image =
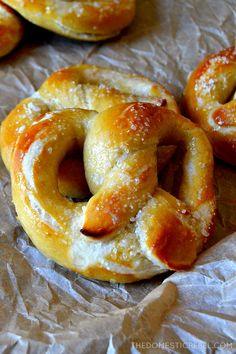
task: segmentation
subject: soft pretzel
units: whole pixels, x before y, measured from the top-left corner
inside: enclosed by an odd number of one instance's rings
[[[189,77],[185,91],[184,103],[190,118],[199,124],[206,132],[214,148],[215,155],[226,162],[236,165],[236,102],[235,98],[236,76],[236,48],[232,47],[210,56],[205,59],[193,72]]]
[[[23,35],[23,25],[21,21],[15,14],[12,9],[0,2],[0,57],[6,55],[14,49],[20,41]]]
[[[3,0],[3,2],[13,8],[29,21],[44,28],[70,38],[89,41],[94,41],[103,40],[115,36],[132,21],[135,13],[135,0],[91,0],[87,1],[73,0],[68,1],[58,0]]]
[[[19,219],[35,245],[46,255],[60,264],[89,277],[108,281],[129,282],[150,277],[168,269],[185,269],[190,267],[207,238],[211,233],[215,210],[215,203],[212,178],[213,170],[213,160],[211,146],[203,131],[187,119],[172,111],[149,103],[127,103],[112,107],[98,114],[93,111],[74,109],[52,112],[43,115],[24,131],[20,137],[13,153],[11,171],[13,199]],[[80,149],[84,151],[84,162],[87,181],[93,194],[88,202],[73,203],[60,194],[57,183],[57,172],[61,159],[74,143],[76,139]],[[182,152],[183,167],[178,190],[175,197],[157,186],[157,147],[162,144],[173,144],[179,146]]]
[[[33,96],[22,101],[9,115],[1,125],[0,142],[2,156],[6,166],[10,171],[12,154],[17,140],[27,127],[32,124],[37,117],[45,113],[55,110],[69,108],[80,108],[98,111],[99,112],[114,105],[124,102],[143,101],[153,103],[160,105],[166,102],[166,107],[173,110],[178,111],[177,105],[172,95],[160,85],[145,78],[98,67],[90,65],[78,65],[57,71],[50,76]],[[65,195],[80,197],[82,192],[80,186],[81,182],[78,163],[74,164],[67,161],[62,164],[59,171],[59,184],[61,192]]]

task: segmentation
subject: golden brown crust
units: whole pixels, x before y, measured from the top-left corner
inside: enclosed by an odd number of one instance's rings
[[[16,15],[12,9],[0,2],[0,57],[6,55],[10,52],[15,48],[22,38],[23,34],[23,25],[21,21]]]
[[[226,162],[236,165],[236,102],[235,98],[236,76],[236,48],[232,47],[205,58],[191,74],[188,80],[184,95],[184,104],[189,117],[200,125],[206,132],[213,146],[215,155]]]
[[[147,278],[169,269],[186,269],[191,266],[207,238],[211,233],[215,210],[215,202],[213,186],[213,160],[211,147],[203,131],[188,120],[173,111],[147,103],[129,103],[112,107],[100,113],[78,109],[70,109],[47,113],[26,128],[19,138],[12,157],[11,170],[13,199],[19,219],[35,245],[45,254],[57,262],[86,276],[108,281],[128,282]],[[88,184],[95,195],[86,203],[73,203],[65,198],[59,193],[57,183],[57,172],[62,156],[73,147],[75,139],[84,152],[84,162]],[[183,172],[178,195],[174,196],[159,188],[156,176],[157,162],[157,146],[165,143],[184,146]],[[82,235],[81,229],[91,236],[100,235],[99,239]]]
[[[103,40],[115,36],[132,21],[135,13],[135,0],[103,0],[95,1],[91,0],[87,1],[64,1],[58,0],[54,1],[50,0],[4,0],[4,2],[17,11],[28,20],[35,24],[64,36],[76,39],[91,41]]]

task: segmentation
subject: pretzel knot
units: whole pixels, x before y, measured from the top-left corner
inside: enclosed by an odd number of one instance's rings
[[[105,280],[127,282],[150,277],[167,269],[184,269],[190,267],[212,230],[215,208],[212,176],[213,162],[211,147],[203,131],[188,120],[173,111],[147,103],[127,103],[112,107],[100,113],[86,110],[74,109],[52,112],[42,116],[21,135],[14,152],[11,172],[13,197],[19,219],[32,240],[41,251],[63,265],[87,276]],[[73,203],[60,194],[57,183],[57,173],[60,162],[76,140],[83,153],[87,181],[93,196],[86,202]],[[182,154],[182,170],[179,180],[178,191],[175,196],[160,188],[157,179],[157,147],[162,144],[173,144],[180,147]]]
[[[185,91],[185,97],[184,102],[189,116],[205,130],[214,148],[215,155],[226,162],[236,165],[236,97],[235,93],[236,83],[236,48],[232,47],[206,58],[195,70],[190,76]]]

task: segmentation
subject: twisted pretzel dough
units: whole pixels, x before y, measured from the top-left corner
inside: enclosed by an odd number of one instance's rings
[[[67,1],[57,0],[3,0],[3,2],[13,8],[29,21],[39,26],[70,38],[89,41],[94,41],[103,40],[115,36],[132,21],[135,13],[135,0],[90,0],[86,1],[72,0]]]
[[[3,160],[8,169],[11,170],[11,157],[17,141],[19,137],[29,125],[31,125],[38,116],[54,110],[69,108],[80,108],[92,110],[99,112],[114,105],[125,102],[141,101],[153,103],[159,105],[166,101],[166,107],[173,110],[178,111],[178,108],[172,95],[160,85],[145,78],[98,67],[90,65],[78,65],[72,67],[63,69],[53,73],[33,96],[22,101],[9,115],[4,121],[1,126],[0,139],[0,144]],[[63,163],[59,171],[59,183],[60,191],[65,195],[83,197],[83,191],[80,187],[81,183],[81,178],[80,167],[72,158],[72,163],[68,160]]]
[[[189,77],[185,91],[184,100],[187,111],[191,119],[198,123],[206,132],[214,148],[215,155],[226,162],[236,165],[236,96],[235,92],[236,86],[236,48],[232,47],[210,56],[205,59],[193,72]]]
[[[77,109],[52,112],[42,116],[26,129],[19,139],[13,155],[11,171],[13,198],[20,221],[35,245],[45,254],[57,262],[86,276],[109,281],[128,282],[150,277],[167,269],[185,269],[191,265],[211,232],[215,209],[212,175],[213,171],[213,161],[211,147],[203,131],[188,120],[174,112],[148,103],[127,103],[112,107],[100,113]],[[70,149],[76,139],[81,150],[84,149],[84,161],[86,174],[90,189],[95,195],[86,203],[74,203],[66,199],[59,193],[57,183],[57,172],[59,164],[66,151]],[[157,178],[157,147],[161,144],[174,144],[180,146],[183,152],[183,167],[179,190],[176,197],[158,187]]]
[[[0,57],[6,55],[14,49],[20,41],[23,35],[23,25],[21,21],[14,13],[10,8],[0,2]]]

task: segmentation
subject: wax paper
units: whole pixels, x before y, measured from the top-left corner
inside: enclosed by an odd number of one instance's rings
[[[236,352],[236,237],[233,233],[236,229],[236,170],[216,160],[215,171],[215,182],[218,208],[216,232],[208,244],[208,248],[200,257],[193,269],[187,272],[166,273],[149,280],[126,285],[89,280],[65,269],[48,260],[33,246],[17,220],[11,198],[10,178],[2,162],[0,162],[0,353],[155,353],[195,353]],[[19,47],[12,53],[0,61],[0,121],[4,118],[19,101],[32,94],[51,73],[59,68],[79,63],[91,63],[114,68],[142,75],[159,82],[172,92],[180,104],[187,76],[206,55],[235,44],[236,0],[138,0],[135,20],[119,37],[97,44],[78,42],[63,38],[26,23],[26,35]]]

